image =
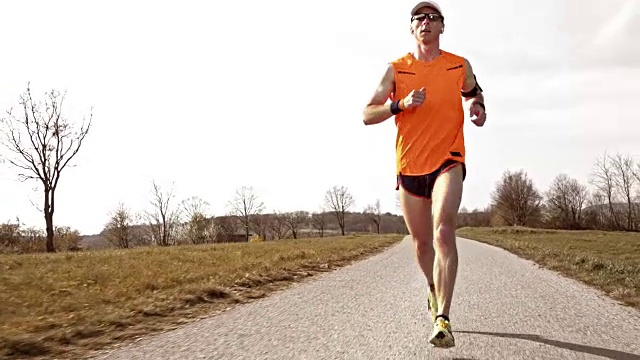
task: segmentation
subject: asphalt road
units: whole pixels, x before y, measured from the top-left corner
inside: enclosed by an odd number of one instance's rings
[[[414,260],[409,238],[387,251],[348,267],[324,274],[289,289],[252,303],[240,306],[214,317],[186,325],[176,330],[147,338],[131,345],[113,351],[98,359],[151,359],[155,360],[176,359],[314,359],[563,359],[640,359],[640,312],[617,304],[593,290],[574,281],[568,280],[497,248],[459,238],[460,268],[451,317],[457,347],[448,350],[431,348],[427,341],[429,331],[425,283]]]

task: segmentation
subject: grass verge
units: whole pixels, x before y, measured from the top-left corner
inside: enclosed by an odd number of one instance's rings
[[[263,297],[292,283],[320,272],[325,272],[377,253],[400,241],[404,235],[355,235],[316,239],[288,240],[271,242],[146,248],[70,253],[0,256],[0,359],[54,357],[77,358],[116,342],[133,339],[140,335],[173,328],[180,324],[231,306]]]
[[[536,229],[515,227],[483,228],[465,227],[457,230],[457,236],[479,241],[500,247],[519,256],[533,261],[540,265],[603,291],[613,298],[640,310],[640,233],[595,231],[575,231]]]

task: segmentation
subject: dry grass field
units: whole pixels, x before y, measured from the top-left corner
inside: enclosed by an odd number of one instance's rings
[[[533,261],[545,267],[582,282],[603,291],[613,298],[640,310],[640,233],[595,231],[574,231],[500,227],[501,228],[484,228],[466,227],[457,230],[458,236],[479,241],[500,247],[519,256]]]
[[[319,272],[325,272],[381,251],[400,241],[405,235],[353,235],[341,237],[267,242],[145,248],[48,254],[0,255],[0,357],[4,359],[15,358],[77,358],[88,351],[147,333],[172,328],[180,324],[253,299],[259,298]]]

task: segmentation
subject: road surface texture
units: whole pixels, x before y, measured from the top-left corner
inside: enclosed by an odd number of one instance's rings
[[[427,292],[425,282],[415,262],[410,238],[406,238],[401,243],[378,255],[344,268],[318,276],[284,291],[166,333],[153,336],[100,355],[100,360],[177,359],[310,359],[506,359],[640,359],[640,312],[617,304],[594,290],[539,267],[500,249],[465,239],[459,239],[460,267],[451,316],[457,346],[452,349],[437,349],[430,347],[427,340],[430,329],[426,306]]]

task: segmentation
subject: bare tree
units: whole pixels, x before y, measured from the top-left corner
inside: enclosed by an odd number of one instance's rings
[[[611,166],[613,170],[615,189],[616,193],[626,202],[626,221],[625,230],[630,231],[636,230],[635,218],[634,193],[636,190],[636,179],[634,175],[634,160],[629,156],[624,156],[621,154],[617,154],[610,158]]]
[[[458,214],[457,227],[464,227],[468,226],[473,227],[486,227],[491,226],[491,210],[489,206],[485,209],[480,209],[476,208],[470,211],[464,207],[460,209]]]
[[[326,218],[327,214],[323,211],[322,210],[320,211],[312,214],[311,217],[311,224],[317,231],[318,229],[319,235],[320,237],[324,237],[324,231],[326,228]]]
[[[501,181],[499,181],[492,195],[493,206],[500,217],[509,225],[524,226],[530,226],[538,220],[541,213],[542,198],[532,181],[524,171],[520,170],[515,172],[507,171],[503,174]]]
[[[279,212],[275,212],[271,217],[269,224],[269,228],[274,238],[279,240],[284,239],[288,236],[288,228],[286,222],[286,218],[285,214]]]
[[[382,218],[381,208],[379,199],[377,199],[375,203],[367,206],[364,211],[364,213],[367,217],[367,218],[373,222],[376,227],[377,233],[380,234],[380,229]]]
[[[355,203],[353,198],[346,187],[342,186],[334,186],[325,192],[325,206],[332,211],[336,217],[339,226],[341,230],[341,234],[345,236],[345,217],[346,213]]]
[[[553,181],[549,189],[546,193],[548,213],[551,221],[556,226],[567,229],[578,229],[582,228],[583,220],[583,210],[589,194],[585,185],[581,184],[575,179],[571,178],[565,174],[559,174]]]
[[[132,244],[132,231],[131,233],[133,218],[131,211],[122,203],[119,203],[118,207],[111,215],[109,220],[105,226],[104,232],[104,236],[110,243],[119,248],[130,248]]]
[[[590,182],[595,187],[597,192],[601,193],[606,200],[609,211],[609,228],[617,230],[621,228],[621,223],[615,205],[616,205],[615,180],[615,173],[611,164],[609,155],[606,153],[595,161],[594,168]]]
[[[19,217],[16,217],[16,222],[14,223],[8,222],[8,221],[3,224],[0,224],[0,247],[12,248],[18,245],[21,237],[21,226]]]
[[[606,199],[603,193],[596,191],[592,191],[588,197],[585,204],[585,208],[583,211],[584,226],[586,229],[599,230],[607,229],[610,224],[610,218]]]
[[[68,226],[56,226],[54,230],[56,240],[56,247],[65,251],[75,251],[79,250],[79,245],[81,237],[79,231]]]
[[[152,183],[153,188],[151,204],[153,208],[151,211],[146,212],[148,222],[152,237],[157,245],[162,246],[167,246],[172,245],[175,241],[175,236],[174,231],[179,219],[179,211],[172,208],[172,201],[174,198],[173,189],[169,189],[165,193],[162,189],[154,180]]]
[[[636,221],[636,225],[637,229],[640,229],[640,186],[638,186],[636,193],[635,207]],[[636,183],[640,185],[640,161],[638,161],[637,163],[636,161],[636,166],[633,170],[633,174],[636,181]]]
[[[265,241],[268,239],[268,235],[269,225],[270,221],[272,220],[270,214],[255,214],[251,219],[251,229],[259,236]]]
[[[219,216],[212,219],[212,223],[214,235],[214,242],[225,242],[230,241],[236,233],[238,224],[236,217],[223,216]]]
[[[294,239],[298,239],[299,231],[302,226],[307,224],[308,220],[309,220],[309,216],[308,212],[304,211],[296,211],[290,212],[285,214],[284,220],[287,227],[291,232]]]
[[[254,191],[253,187],[249,186],[243,186],[236,190],[236,195],[229,203],[231,210],[231,214],[237,217],[245,231],[246,240],[249,241],[251,225],[252,225],[252,219],[256,214],[261,214],[264,209],[264,203],[260,201]]]
[[[41,245],[46,245],[46,241],[42,241],[46,238],[46,233],[41,229],[32,226],[24,228],[20,229],[20,238],[19,247],[18,251],[22,253],[27,253],[38,252],[42,251],[43,246]],[[56,248],[60,245],[56,243]]]
[[[84,140],[91,126],[92,115],[91,113],[87,124],[84,119],[78,130],[62,113],[62,108],[65,96],[54,89],[46,93],[44,104],[33,100],[29,83],[26,90],[20,97],[21,110],[19,115],[14,115],[12,108],[8,112],[9,117],[2,120],[3,144],[10,151],[10,155],[6,157],[6,161],[20,170],[19,177],[22,181],[31,180],[39,181],[43,186],[44,201],[41,209],[44,215],[46,227],[46,252],[55,252],[54,239],[54,216],[56,200],[55,196],[62,171],[67,167],[79,151]]]
[[[210,204],[203,199],[197,196],[192,196],[182,201],[181,204],[182,210],[185,217],[185,234],[188,241],[193,244],[203,244],[209,242],[212,237],[212,224],[207,215],[207,208]]]

